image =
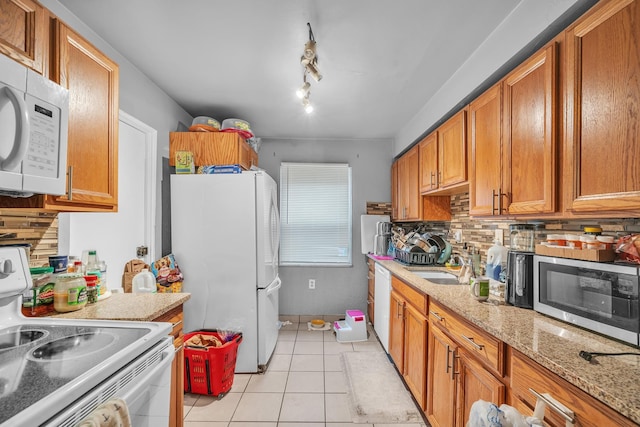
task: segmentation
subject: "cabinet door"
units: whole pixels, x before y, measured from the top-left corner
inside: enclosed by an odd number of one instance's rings
[[[553,42],[546,48],[535,54],[507,76],[504,81],[504,146],[503,168],[505,175],[503,182],[503,191],[508,195],[508,214],[555,213],[557,188],[556,175],[557,160],[556,135],[556,85],[557,75],[556,46]]]
[[[401,219],[399,216],[401,209],[399,205],[400,201],[399,199],[398,182],[398,167],[399,161],[395,161],[392,165],[391,170],[391,194],[392,208],[391,217],[392,221],[395,221]]]
[[[438,184],[439,188],[445,188],[467,181],[467,156],[466,133],[466,110],[462,110],[438,128],[438,150],[439,154],[438,167]]]
[[[609,1],[599,5],[566,32],[567,55],[566,84],[566,146],[565,166],[569,182],[565,198],[565,209],[579,213],[610,211],[627,211],[640,208],[640,134],[638,123],[638,111],[640,107],[640,83],[637,78],[640,71],[640,5],[638,1]]]
[[[417,403],[419,404],[422,410],[426,409],[426,385],[427,355],[428,323],[426,317],[408,303],[405,308],[405,332],[404,355],[404,378]]]
[[[400,161],[398,172],[398,186],[400,205],[401,206],[400,219],[407,221],[414,221],[421,220],[421,197],[419,185],[419,146],[416,146],[403,155]]]
[[[438,171],[438,149],[437,132],[433,132],[422,140],[419,144],[420,158],[420,192],[423,193],[437,189]]]
[[[390,297],[389,342],[389,353],[393,360],[399,372],[404,374],[404,302],[401,296],[396,292],[392,290]]]
[[[454,342],[449,338],[437,327],[432,324],[429,330],[428,372],[427,377],[428,381],[427,394],[427,410],[426,414],[431,425],[435,427],[449,427],[454,426],[455,416],[455,390],[454,367],[455,346]]]
[[[84,39],[59,21],[56,21],[56,54],[54,71],[52,77],[69,90],[68,166],[68,175],[67,195],[58,197],[47,196],[46,207],[64,210],[117,210],[117,170],[118,160],[117,153],[118,131],[118,66]]]
[[[495,215],[499,200],[493,195],[502,193],[502,125],[501,121],[502,113],[502,84],[497,84],[481,95],[469,105],[469,114],[470,160],[469,164],[470,174],[469,209],[470,215]]]
[[[468,356],[464,350],[459,349],[459,370],[457,392],[457,401],[458,413],[456,419],[456,425],[460,427],[465,427],[468,421],[471,407],[475,401],[482,399],[482,400],[494,403],[499,406],[505,402],[506,394],[506,386],[485,369],[483,366]]]
[[[0,0],[0,53],[4,54],[41,74],[48,76],[48,71],[46,67],[49,41],[47,11],[34,0]]]
[[[367,312],[368,318],[372,325],[375,325],[374,311],[375,303],[375,263],[370,257],[367,261],[368,267],[368,287],[367,308]]]

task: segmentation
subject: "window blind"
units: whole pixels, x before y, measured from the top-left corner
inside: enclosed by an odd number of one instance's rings
[[[310,163],[294,163],[282,162],[280,169],[280,206],[281,226],[280,249],[280,265],[310,265],[349,266],[352,262],[352,189],[351,170],[348,164]]]

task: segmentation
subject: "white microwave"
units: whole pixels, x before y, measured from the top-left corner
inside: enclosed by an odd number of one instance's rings
[[[28,197],[35,194],[65,195],[66,174],[69,103],[68,90],[5,56],[0,54],[0,194],[16,197]]]

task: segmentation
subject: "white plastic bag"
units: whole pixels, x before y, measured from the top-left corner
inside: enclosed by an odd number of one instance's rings
[[[514,408],[508,405],[504,404],[499,407],[493,403],[487,402],[483,400],[479,400],[474,402],[471,408],[468,421],[466,427],[522,427],[545,426],[538,418],[530,417],[526,417],[521,414]]]

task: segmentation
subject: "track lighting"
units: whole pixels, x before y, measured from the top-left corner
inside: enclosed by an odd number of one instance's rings
[[[322,77],[317,65],[318,59],[316,51],[316,44],[310,23],[306,23],[309,29],[309,40],[305,43],[305,47],[302,55],[300,61],[303,68],[303,81],[304,83],[301,88],[296,91],[297,96],[302,99],[302,103],[306,113],[310,113],[314,110],[309,100],[310,90],[310,84],[307,80],[307,73],[317,82],[321,81]]]
[[[301,88],[300,88],[296,91],[296,95],[301,99],[307,97],[308,97],[310,90],[310,83],[305,81],[305,82]]]

